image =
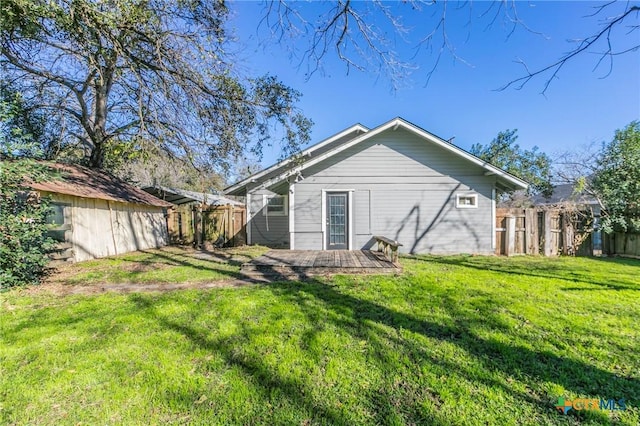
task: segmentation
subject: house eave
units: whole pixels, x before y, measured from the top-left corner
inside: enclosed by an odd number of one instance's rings
[[[307,157],[317,150],[351,133],[358,131],[364,133],[368,132],[369,128],[359,123],[357,123],[341,131],[304,150],[297,155],[278,162],[222,190],[224,194],[233,195],[244,195],[247,186],[253,182],[257,182],[261,178],[281,168],[284,168],[292,163],[297,158],[303,158]]]
[[[401,118],[397,117],[391,120],[324,153],[308,160],[299,165],[283,169],[282,173],[265,182],[260,180],[264,175],[275,170],[279,167],[291,165],[291,159],[286,160],[268,169],[227,188],[224,192],[231,195],[241,195],[246,189],[247,185],[253,182],[262,186],[275,184],[310,167],[370,138],[390,129],[395,132],[400,128],[409,131],[434,144],[479,166],[485,170],[485,175],[495,175],[497,183],[501,184],[510,190],[527,189],[528,183],[448,142]]]

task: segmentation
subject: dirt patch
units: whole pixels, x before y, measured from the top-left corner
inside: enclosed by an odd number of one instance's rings
[[[158,249],[153,249],[84,262],[65,264],[51,268],[42,285],[28,287],[23,290],[28,293],[46,293],[59,295],[86,294],[146,292],[164,292],[191,289],[226,288],[246,286],[269,281],[259,276],[245,275],[236,271],[244,263],[265,251],[261,248],[247,247],[239,248],[204,250],[197,250],[190,247],[169,246]],[[193,267],[193,273],[172,275],[168,273],[153,274],[159,270],[169,270],[175,267]],[[201,276],[203,270],[218,271],[223,272],[209,278]],[[225,264],[230,267],[211,266],[209,263],[216,265]],[[149,271],[153,275],[144,275]]]
[[[223,280],[210,282],[190,283],[131,283],[113,284],[73,285],[50,282],[41,285],[26,287],[24,291],[31,294],[46,293],[58,295],[87,295],[109,293],[161,292],[166,292],[182,290],[195,289],[234,288],[249,286],[267,282],[267,280],[252,278],[245,279]]]

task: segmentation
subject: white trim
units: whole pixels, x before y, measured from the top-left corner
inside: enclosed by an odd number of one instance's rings
[[[321,244],[322,250],[326,250],[326,194],[327,190],[323,189],[321,191],[321,240]]]
[[[370,129],[358,123],[333,135],[301,152],[299,155],[290,157],[264,169],[227,188],[222,192],[229,193],[234,191],[254,180],[256,180],[269,173],[292,162],[296,158],[299,156],[303,157],[309,155],[314,151],[319,149],[349,134],[357,131],[365,133]]]
[[[496,189],[492,187],[491,200],[491,218],[492,222],[491,226],[492,238],[492,248],[495,252],[496,246]]]
[[[486,171],[503,179],[520,189],[525,189],[529,186],[526,182],[502,170],[440,138],[398,117],[344,143],[330,150],[323,154],[313,158],[300,165],[269,180],[270,185],[284,179],[331,157],[353,146],[392,128],[402,128],[415,134],[422,138],[435,144],[440,147],[453,153],[481,167]],[[227,188],[226,193],[232,192],[245,183],[251,180],[255,180],[265,174],[261,172],[231,187]],[[284,161],[278,165],[285,165]]]
[[[252,218],[251,209],[251,193],[247,193],[245,202],[246,204],[246,213],[247,217],[246,228],[247,241],[247,245],[251,245],[252,242],[251,237]]]
[[[456,196],[456,208],[461,209],[477,209],[478,207],[478,194],[476,193],[457,193]],[[463,198],[470,198],[474,199],[474,200],[473,204],[460,204],[460,199]]]
[[[348,213],[349,233],[348,246],[348,250],[353,250],[353,242],[355,234],[353,224],[353,213],[354,208],[353,203],[353,198],[354,190],[350,190],[348,193]]]
[[[348,215],[349,230],[348,241],[348,250],[353,250],[353,240],[355,235],[353,227],[353,211],[354,213],[353,204],[353,194],[356,189],[336,189],[334,188],[330,189],[322,189],[321,210],[321,224],[322,246],[322,250],[327,250],[326,243],[326,193],[343,192],[348,192],[348,202],[349,204],[347,209]]]
[[[289,245],[291,250],[295,250],[295,242],[294,244],[295,238],[295,183],[291,183],[289,187],[289,195],[288,199],[289,203]]]
[[[262,194],[263,201],[262,216],[288,216],[288,196],[279,194]],[[283,198],[283,208],[282,212],[268,212],[268,200],[274,198],[279,198],[277,197]]]

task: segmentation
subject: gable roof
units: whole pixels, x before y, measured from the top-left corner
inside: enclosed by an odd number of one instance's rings
[[[236,191],[251,182],[259,179],[282,168],[292,165],[296,159],[315,156],[330,150],[334,144],[339,145],[341,139],[349,140],[361,133],[365,133],[370,130],[359,123],[357,123],[327,138],[303,151],[299,154],[285,159],[266,168],[224,189],[224,193],[229,194]]]
[[[61,174],[61,178],[44,182],[30,183],[29,187],[35,190],[87,198],[98,199],[128,203],[134,203],[162,207],[172,207],[172,204],[157,198],[141,189],[134,186],[101,170],[96,170],[77,165],[69,165],[57,163],[49,166]]]
[[[160,186],[150,186],[142,188],[144,191],[156,197],[176,205],[180,205],[195,202],[199,202],[211,206],[216,206],[231,205],[242,206],[245,204],[223,196],[219,194],[197,192]]]
[[[267,175],[279,171],[278,175],[271,178],[273,184],[283,180],[303,170],[329,158],[347,149],[371,138],[387,130],[401,128],[419,136],[426,141],[434,144],[484,169],[486,175],[495,175],[501,184],[510,189],[525,189],[529,186],[526,182],[511,174],[430,133],[423,129],[401,118],[397,117],[375,128],[353,137],[322,152],[313,147],[302,154],[310,157],[299,164],[293,163],[292,158],[276,164],[237,183],[226,188],[224,192],[228,194],[239,194],[250,183],[264,181]],[[328,143],[326,140],[319,145]]]

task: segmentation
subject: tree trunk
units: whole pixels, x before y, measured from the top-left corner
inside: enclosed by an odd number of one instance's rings
[[[107,135],[106,129],[108,105],[108,98],[113,82],[114,66],[110,64],[104,67],[100,71],[99,76],[95,81],[95,99],[93,117],[93,145],[89,161],[90,167],[99,169],[103,167],[105,158]],[[114,64],[116,58],[111,58]]]

